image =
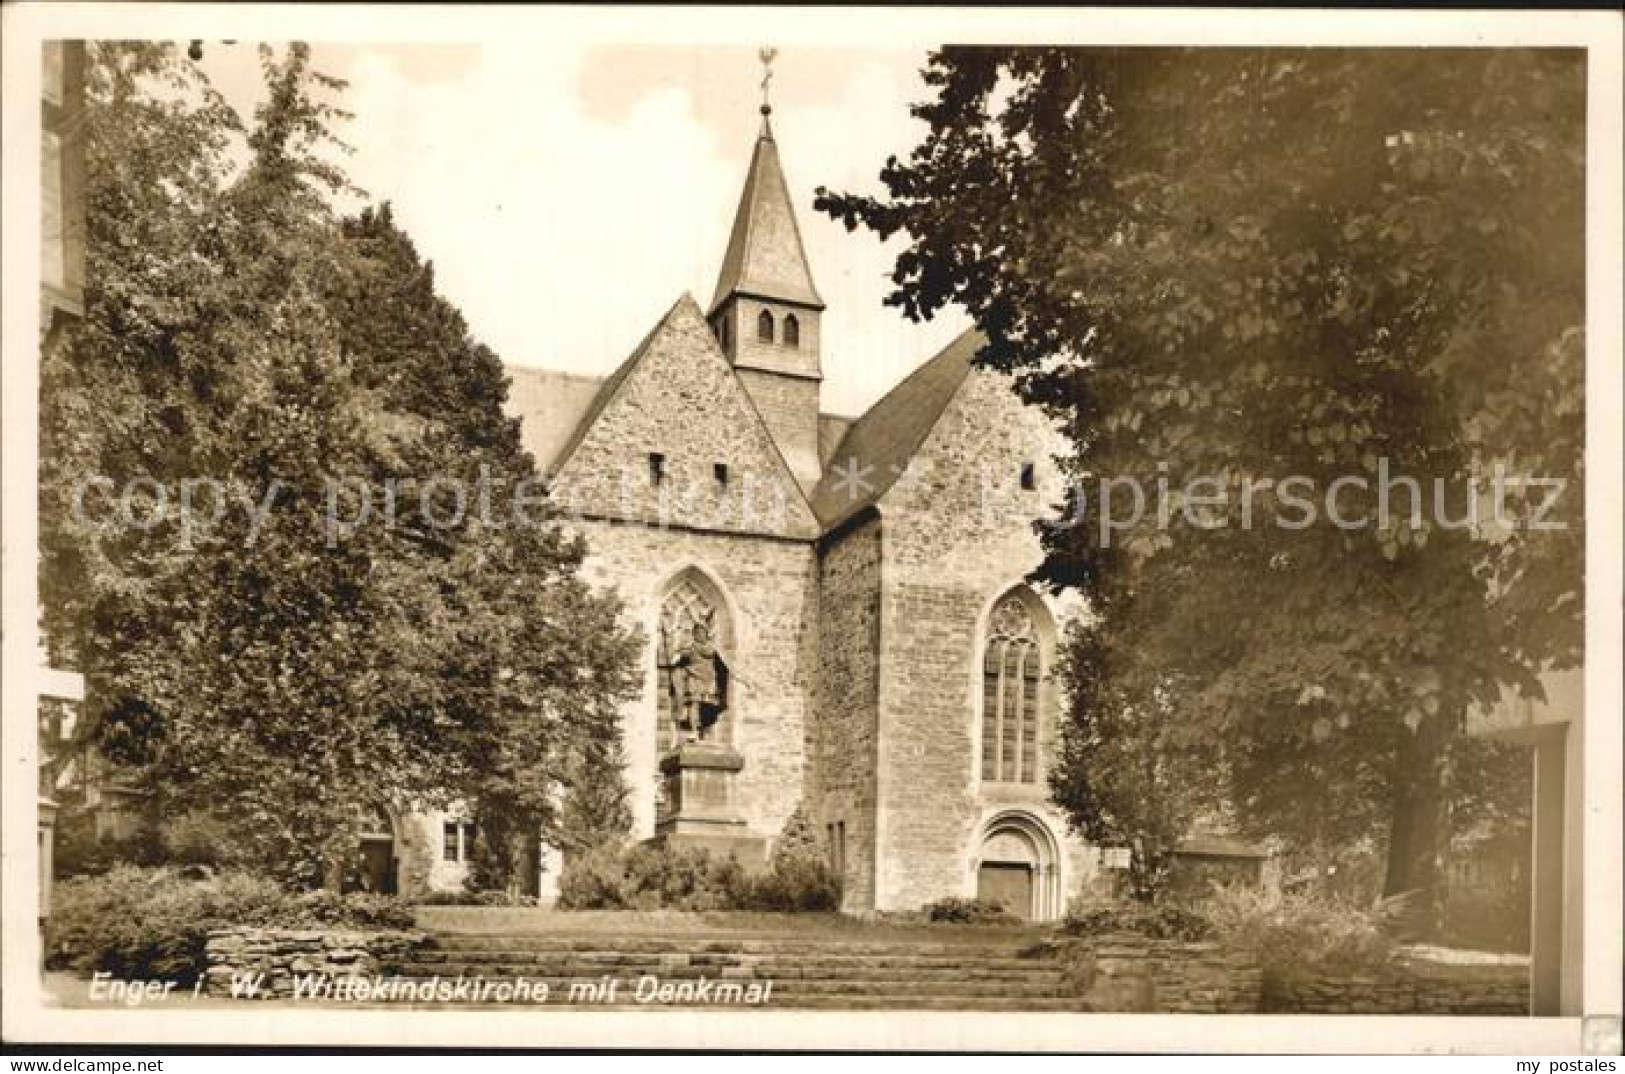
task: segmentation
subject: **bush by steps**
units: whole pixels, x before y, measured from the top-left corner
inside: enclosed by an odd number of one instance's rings
[[[824,862],[801,855],[777,855],[765,872],[750,874],[735,859],[715,857],[699,850],[669,847],[663,844],[640,843],[626,848],[604,847],[569,860],[560,879],[558,908],[569,910],[632,910],[826,912],[839,908],[839,886]]]
[[[120,863],[101,875],[70,878],[55,885],[46,937],[47,965],[86,974],[105,970],[119,977],[173,980],[188,985],[206,969],[205,948],[209,930],[234,926],[400,928],[412,925],[411,911],[394,897],[360,892],[339,895],[327,892],[292,893],[268,878],[243,870],[225,870],[198,879],[169,867],[146,868]]]

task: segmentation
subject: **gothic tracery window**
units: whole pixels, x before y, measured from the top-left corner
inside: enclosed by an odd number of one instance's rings
[[[1042,656],[1036,624],[1026,603],[1013,592],[1001,599],[992,612],[984,657],[983,680],[981,779],[991,781],[1029,783],[1037,781],[1038,688],[1042,675]]]
[[[703,628],[704,635],[719,644],[726,644],[727,623],[718,603],[692,576],[684,579],[671,590],[663,602],[658,625],[657,650],[658,688],[658,711],[657,748],[662,755],[678,745],[677,715],[673,700],[673,670],[695,637],[695,627]],[[725,707],[715,733],[718,740],[727,741],[727,715]]]

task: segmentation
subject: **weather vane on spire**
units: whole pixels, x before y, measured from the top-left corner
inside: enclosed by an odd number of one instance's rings
[[[771,106],[769,98],[770,86],[773,75],[772,64],[778,54],[778,49],[768,46],[764,46],[759,49],[758,56],[764,70],[762,80],[760,84],[762,95],[761,111],[764,116],[770,114]]]

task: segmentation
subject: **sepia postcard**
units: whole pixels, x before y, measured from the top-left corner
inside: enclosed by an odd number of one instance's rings
[[[1018,9],[14,5],[5,15],[4,1037],[8,1045],[261,1045],[798,1050],[1368,1052],[1618,1055],[1621,1005],[1621,51],[1618,13]]]

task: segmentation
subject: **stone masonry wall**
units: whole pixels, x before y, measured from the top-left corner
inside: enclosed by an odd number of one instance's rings
[[[1213,942],[1181,942],[1126,934],[1062,940],[1057,955],[1066,967],[1069,985],[1095,1012],[1210,1013],[1252,1013],[1258,1011],[1262,976],[1256,960],[1248,953]]]
[[[769,302],[747,297],[740,297],[727,305],[721,316],[727,319],[731,342],[730,349],[735,366],[777,371],[812,377],[820,375],[821,357],[821,315],[819,311],[781,302]],[[775,324],[775,342],[766,344],[757,339],[758,318],[763,309],[772,314]],[[799,325],[800,341],[798,346],[792,347],[782,342],[786,315],[796,316]]]
[[[795,479],[789,471],[749,395],[732,370],[694,301],[686,295],[664,316],[614,382],[606,386],[606,400],[580,441],[560,459],[554,485],[554,500],[565,514],[730,532],[814,540],[819,528]],[[651,454],[663,456],[663,477],[656,481],[651,472]],[[728,483],[716,480],[715,465],[728,466]]]
[[[880,636],[880,565],[882,537],[879,517],[871,515],[825,547],[819,559],[820,617],[817,676],[814,688],[814,720],[810,728],[808,788],[813,821],[826,836],[832,823],[845,825],[843,909],[856,912],[874,908],[876,754],[878,663]]]
[[[1052,459],[1062,443],[1040,411],[1022,405],[1001,375],[972,371],[915,456],[914,471],[883,496],[880,509],[886,532],[882,616],[877,907],[904,911],[949,894],[973,895],[976,884],[974,864],[982,830],[992,816],[1006,810],[1020,811],[1043,825],[1061,846],[1058,912],[1093,873],[1094,854],[1067,833],[1063,819],[1048,802],[1044,762],[1052,755],[1063,686],[1051,670],[1041,686],[1038,777],[1031,783],[982,784],[979,768],[982,634],[993,603],[1039,564],[1042,554],[1032,523],[1061,499],[1061,477]],[[1057,636],[1075,608],[1044,598]],[[1020,489],[1021,466],[1035,464],[1038,489]]]
[[[252,998],[287,998],[293,994],[295,978],[373,977],[388,965],[398,962],[425,939],[422,934],[408,931],[303,930],[237,927],[211,931],[207,940],[204,991],[211,996],[232,996],[232,983],[257,978],[259,986]]]
[[[818,415],[820,384],[818,380],[740,368],[735,371],[745,386],[793,473],[806,489],[810,490],[816,485],[821,469],[818,436]]]
[[[448,892],[461,890],[470,870],[470,863],[465,860],[447,860],[444,851],[444,823],[448,820],[461,820],[467,815],[462,811],[448,812],[437,809],[403,815],[398,826],[398,840],[395,848],[398,861],[398,880],[402,894],[415,897],[427,891]]]
[[[732,707],[725,719],[732,746],[744,756],[744,768],[734,780],[734,796],[752,833],[773,840],[803,795],[804,741],[816,634],[813,542],[818,524],[758,413],[692,298],[686,295],[669,310],[616,378],[592,425],[558,465],[556,499],[589,546],[583,574],[592,585],[618,590],[628,623],[643,631],[643,692],[625,709],[625,733],[636,835],[652,836],[655,822],[657,718],[656,629],[664,588],[684,569],[694,567],[721,591],[734,632]],[[655,480],[648,463],[651,452],[664,456],[664,478]],[[718,481],[713,468],[720,463],[728,467],[727,483]]]
[[[752,832],[772,840],[803,794],[805,736],[812,664],[815,656],[815,567],[812,546],[806,543],[583,520],[571,526],[587,540],[589,552],[583,568],[584,577],[596,587],[615,589],[624,603],[626,621],[643,631],[643,693],[624,710],[624,729],[636,837],[654,834],[658,758],[656,753],[658,709],[655,643],[660,600],[665,585],[688,567],[696,567],[722,590],[734,623],[732,745],[744,757],[744,767],[735,778],[735,797]]]
[[[1270,1013],[1478,1015],[1527,1016],[1530,1011],[1528,965],[1451,965],[1404,960],[1373,974],[1303,974],[1284,979],[1272,974],[1265,980],[1260,1010]]]

